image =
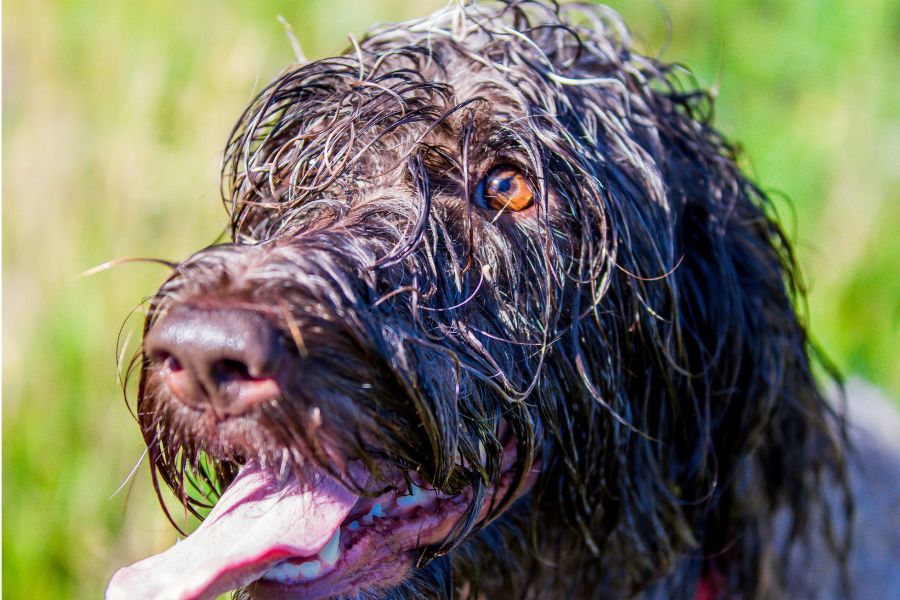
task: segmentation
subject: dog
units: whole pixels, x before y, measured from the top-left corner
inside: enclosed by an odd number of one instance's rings
[[[106,598],[211,598],[232,590],[238,598],[772,598],[795,594],[813,543],[831,582],[847,591],[852,510],[845,415],[818,386],[813,369],[836,376],[813,346],[796,309],[805,291],[790,242],[775,218],[772,200],[740,170],[736,149],[712,125],[712,98],[674,66],[635,52],[620,18],[604,6],[509,0],[490,4],[454,4],[425,19],[376,27],[341,56],[292,66],[261,92],[241,116],[227,143],[221,174],[233,241],[205,248],[178,265],[151,301],[144,331],[136,416],[146,442],[157,494],[166,485],[203,524],[172,549],[116,572]]]

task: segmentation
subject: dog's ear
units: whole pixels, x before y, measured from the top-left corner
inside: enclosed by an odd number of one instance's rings
[[[784,506],[792,519],[791,539],[803,533],[806,515],[819,505],[821,478],[829,472],[842,479],[841,421],[822,397],[810,368],[814,350],[795,308],[805,293],[790,243],[776,220],[773,202],[740,171],[736,151],[711,124],[712,98],[678,78],[673,67],[634,54],[624,43],[581,29],[580,58],[547,77],[558,90],[554,115],[542,121],[565,133],[564,142],[547,144],[549,174],[563,207],[579,223],[577,280],[586,281],[572,314],[571,338],[554,355],[556,372],[570,372],[581,385],[567,393],[565,402],[551,403],[545,418],[560,456],[540,489],[565,506],[567,518],[589,548],[612,564],[609,578],[637,589],[692,552],[715,561],[694,560],[686,570],[694,574],[673,584],[690,596],[699,573],[713,562],[751,596],[766,594],[763,560],[774,514]],[[544,53],[550,57],[567,54],[548,36]],[[772,566],[776,581],[785,565]]]
[[[773,591],[755,588],[771,578],[761,576],[763,553],[772,533],[767,527],[780,507],[786,507],[793,521],[793,536],[801,534],[806,516],[815,511],[820,501],[819,476],[833,468],[842,470],[839,437],[842,425],[820,392],[810,367],[817,354],[796,311],[804,296],[803,283],[790,243],[774,216],[775,208],[769,197],[745,177],[737,165],[737,153],[710,125],[711,99],[700,93],[686,95],[669,84],[671,73],[659,70],[665,84],[648,96],[648,106],[656,117],[657,157],[672,222],[672,243],[678,260],[669,278],[671,307],[658,306],[671,324],[664,347],[671,360],[660,366],[660,376],[676,394],[667,405],[675,418],[659,434],[666,434],[679,455],[676,482],[696,500],[706,489],[709,499],[689,518],[702,533],[704,553],[725,552],[743,572],[741,589],[767,594]]]

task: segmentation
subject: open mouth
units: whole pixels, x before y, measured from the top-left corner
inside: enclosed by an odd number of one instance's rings
[[[442,541],[463,515],[468,505],[468,496],[443,497],[433,489],[413,485],[413,494],[402,496],[392,491],[377,498],[360,498],[336,529],[325,545],[312,556],[295,556],[273,563],[251,587],[254,597],[271,598],[325,598],[362,588],[383,588],[399,583],[416,558],[413,550]]]
[[[413,484],[405,495],[393,490],[375,498],[357,496],[323,471],[317,470],[302,483],[292,474],[281,478],[251,462],[244,466],[197,530],[168,550],[116,572],[106,592],[107,600],[153,598],[188,600],[209,599],[238,588],[249,587],[254,598],[302,598],[310,600],[390,587],[401,582],[419,555],[414,550],[442,543],[465,515],[471,500],[469,492],[448,497],[424,484]],[[505,493],[510,474],[506,473],[490,492],[497,500]],[[484,506],[480,518],[488,511]]]

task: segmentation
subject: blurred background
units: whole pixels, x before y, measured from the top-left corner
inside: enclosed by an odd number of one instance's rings
[[[140,334],[140,303],[167,275],[164,268],[150,264],[127,264],[89,276],[79,276],[90,268],[116,258],[139,256],[177,260],[216,239],[227,221],[216,188],[218,163],[224,139],[246,102],[294,56],[279,15],[290,23],[308,58],[318,58],[346,48],[348,31],[360,36],[370,22],[417,17],[444,3],[436,0],[273,0],[228,3],[214,0],[134,2],[111,0],[8,0],[3,5],[3,593],[7,598],[99,598],[112,570],[170,546],[176,536],[159,511],[143,461],[132,484],[113,495],[142,457],[143,441],[125,405],[116,374],[118,347],[128,342],[128,357]],[[700,82],[718,90],[718,124],[731,138],[742,141],[747,169],[773,195],[797,246],[811,289],[807,314],[816,339],[846,374],[865,378],[900,399],[900,86],[900,0],[625,0],[611,3],[624,14],[643,50],[691,66]]]

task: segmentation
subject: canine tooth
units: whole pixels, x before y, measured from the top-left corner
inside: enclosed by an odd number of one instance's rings
[[[368,524],[373,522],[374,517],[384,517],[384,512],[382,507],[380,503],[375,503],[367,515],[365,515],[362,519],[363,522]]]
[[[340,528],[338,528],[328,543],[319,553],[319,557],[324,564],[328,566],[332,566],[337,562],[340,557]]]
[[[412,484],[411,488],[412,492],[411,495],[403,496],[397,498],[397,503],[399,507],[406,508],[428,504],[431,500],[429,492],[417,485]]]
[[[302,577],[307,580],[313,579],[318,577],[322,570],[322,566],[321,561],[317,560],[303,562],[299,566],[299,572]]]

